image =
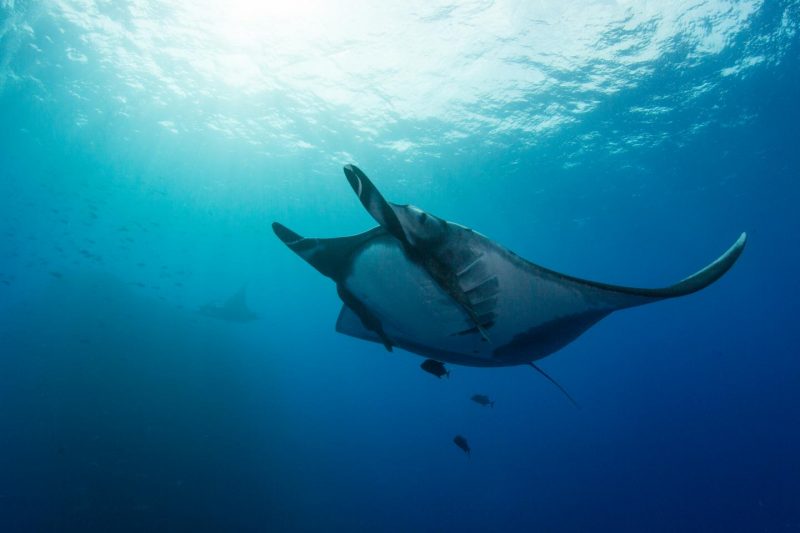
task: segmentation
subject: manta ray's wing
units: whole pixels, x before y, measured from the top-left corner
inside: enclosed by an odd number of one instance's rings
[[[344,303],[341,309],[336,323],[335,330],[339,333],[364,340],[382,344],[384,341],[377,332],[368,329],[364,326],[363,322],[354,311]]]
[[[352,267],[353,257],[357,250],[373,240],[385,236],[387,232],[380,226],[366,232],[354,236],[335,238],[305,238],[276,222],[272,224],[273,230],[280,240],[318,271],[335,282],[339,296],[344,303],[337,326],[337,330],[352,336],[382,343],[388,351],[392,351],[393,344],[385,332],[379,318],[354,294],[346,286],[345,281]]]
[[[235,313],[238,312],[250,312],[247,306],[246,299],[246,283],[232,296],[225,302],[224,307],[226,311]]]
[[[385,230],[380,226],[363,233],[351,236],[334,238],[305,238],[279,223],[275,222],[272,226],[274,232],[281,241],[323,275],[330,278],[338,284],[342,282],[349,272],[351,266],[353,253],[360,247],[372,240],[386,234]]]
[[[662,288],[638,288],[615,285],[592,281],[570,276],[544,268],[526,261],[538,273],[545,273],[566,285],[574,287],[578,290],[597,291],[598,295],[608,306],[612,310],[638,306],[658,300],[672,298],[687,295],[698,291],[708,286],[720,278],[730,269],[740,256],[745,246],[747,238],[746,233],[742,233],[737,240],[730,248],[714,261],[699,271],[673,285]]]

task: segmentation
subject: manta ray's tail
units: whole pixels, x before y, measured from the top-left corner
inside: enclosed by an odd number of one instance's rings
[[[543,376],[560,390],[568,399],[574,406],[578,408],[580,407],[573,397],[569,394],[563,386],[558,383],[555,379],[550,376],[543,370],[533,362],[529,362],[528,364]],[[492,402],[492,408],[494,403]]]

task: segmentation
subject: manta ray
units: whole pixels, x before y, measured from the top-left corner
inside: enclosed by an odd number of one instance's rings
[[[249,322],[258,318],[258,314],[250,310],[246,301],[246,285],[244,285],[222,305],[211,303],[204,305],[199,309],[199,313],[206,316],[232,322]]]
[[[480,367],[495,367],[528,364],[544,374],[533,362],[562,349],[611,312],[693,293],[713,283],[730,269],[745,248],[745,232],[718,260],[670,287],[651,289],[633,288],[585,280],[550,270],[526,260],[474,230],[433,215],[411,205],[388,203],[360,168],[346,164],[344,174],[365,209],[379,225],[359,235],[334,238],[305,238],[275,221],[272,226],[277,237],[316,270],[333,280],[343,304],[336,323],[338,333],[382,344],[389,351],[396,347],[443,362]]]

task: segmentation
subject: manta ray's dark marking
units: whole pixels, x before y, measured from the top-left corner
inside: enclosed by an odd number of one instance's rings
[[[693,293],[713,283],[733,266],[746,244],[744,232],[728,251],[705,268],[674,285],[658,289],[631,288],[590,281],[555,272],[532,263],[474,231],[408,205],[387,202],[363,172],[351,164],[343,172],[366,210],[380,225],[360,235],[326,239],[305,238],[276,222],[272,226],[279,239],[326,277],[333,279],[343,303],[335,329],[347,335],[383,344],[388,350],[395,346],[442,362],[487,367],[529,364],[566,346],[603,317],[617,310]]]
[[[546,354],[553,353],[572,341],[597,322],[606,316],[609,312],[601,311],[589,311],[581,314],[565,316],[537,325],[517,334],[507,343],[496,348],[493,352],[496,358],[512,357],[521,352],[530,353],[530,344],[535,343],[539,352]],[[536,352],[530,355],[537,356]]]

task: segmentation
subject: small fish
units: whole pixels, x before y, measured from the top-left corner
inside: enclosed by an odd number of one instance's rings
[[[431,359],[426,359],[420,366],[423,370],[440,378],[443,376],[447,376],[449,378],[450,373],[442,362]]]
[[[454,436],[453,442],[469,456],[471,457],[471,450],[468,443],[467,439],[460,435]]]
[[[492,399],[491,401],[488,396],[481,394],[476,394],[471,397],[471,400],[485,407],[489,406],[493,408],[495,403]]]
[[[62,279],[63,278],[63,274],[59,272],[55,271],[50,271],[49,274],[53,277],[58,279]]]

